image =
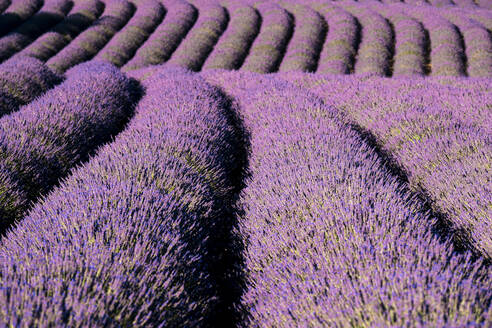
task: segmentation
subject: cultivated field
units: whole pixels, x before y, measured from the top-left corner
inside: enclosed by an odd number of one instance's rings
[[[0,327],[492,327],[492,0],[300,0],[0,0]]]

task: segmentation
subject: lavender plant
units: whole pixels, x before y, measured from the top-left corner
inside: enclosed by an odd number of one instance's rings
[[[95,57],[97,59],[106,60],[119,67],[123,66],[135,53],[138,49],[161,22],[164,18],[166,12],[161,3],[156,0],[140,0],[135,3],[137,8],[135,14],[124,28],[114,36],[111,40]]]
[[[204,3],[196,4],[199,13],[197,21],[195,25],[173,54],[169,61],[170,65],[181,66],[187,68],[193,71],[199,71],[208,56],[213,49],[219,38],[226,28],[228,23],[229,17],[225,8],[214,2],[210,3]]]
[[[33,210],[0,244],[0,269],[3,287],[0,291],[0,319],[10,324],[69,326],[193,327],[211,325],[211,318],[226,314],[219,307],[224,280],[216,270],[225,260],[217,252],[224,254],[224,245],[218,244],[215,236],[230,233],[232,191],[236,188],[231,178],[236,174],[238,139],[223,95],[200,78],[181,71],[166,70],[158,72],[146,82],[146,93],[127,129],[86,164],[78,169]]]
[[[477,326],[490,324],[492,292],[490,270],[479,261],[472,261],[469,253],[458,255],[448,240],[440,240],[431,234],[434,218],[427,214],[423,206],[389,170],[386,163],[358,132],[352,130],[341,121],[342,113],[322,102],[320,98],[305,90],[272,77],[225,73],[214,80],[233,94],[240,103],[246,127],[251,134],[250,177],[241,197],[245,212],[241,225],[241,234],[248,243],[245,255],[248,288],[242,300],[249,311],[246,326],[279,327],[409,326],[414,327]]]
[[[47,61],[47,65],[55,71],[62,73],[71,67],[88,60],[92,59],[100,49],[104,47],[109,40],[113,37],[115,33],[125,25],[134,13],[134,6],[126,0],[109,0],[106,5],[103,16],[82,33],[76,37],[73,41],[53,57]]]
[[[438,80],[432,83],[427,80],[409,79],[371,80],[342,79],[335,77],[312,78],[301,76],[299,84],[308,87],[328,101],[343,109],[348,115],[351,121],[373,135],[384,151],[388,153],[407,175],[411,189],[429,200],[434,210],[442,215],[448,230],[452,231],[455,244],[460,247],[472,250],[490,260],[492,256],[492,224],[490,224],[492,202],[487,168],[492,157],[492,151],[489,132],[491,119],[488,108],[490,101],[488,95],[492,89],[489,79],[472,80],[466,79],[467,88],[448,86],[450,81],[456,83],[457,79]],[[296,77],[287,77],[292,81]]]
[[[220,69],[235,70],[240,68],[249,52],[251,46],[254,40],[258,35],[261,23],[261,18],[257,10],[250,6],[245,4],[240,1],[230,1],[226,3],[226,8],[230,14],[231,18],[227,28],[204,63],[203,69]]]
[[[360,35],[360,28],[358,22],[351,14],[340,8],[330,3],[322,1],[312,1],[311,6],[323,15],[328,25],[328,31],[326,39],[321,52],[318,67],[315,73],[326,74],[347,74],[353,72],[354,59],[357,51]]]
[[[262,18],[262,22],[258,36],[253,43],[246,59],[240,69],[243,70],[264,73],[269,73],[277,70],[282,60],[293,32],[294,24],[293,18],[287,11],[275,4],[270,2],[263,2],[255,6]]]
[[[431,65],[431,75],[436,76],[462,76],[466,74],[465,57],[463,46],[463,40],[456,27],[447,20],[440,16],[438,12],[432,11],[428,8],[424,8],[411,6],[405,6],[406,13],[422,22],[430,37],[431,53],[430,51]]]
[[[379,5],[375,3],[370,6],[380,14],[387,18],[392,25],[395,35],[395,41],[393,63],[393,69],[392,76],[402,76],[425,75],[429,71],[430,51],[428,48],[428,37],[421,23],[407,15],[401,11],[389,6]]]
[[[381,76],[390,76],[392,73],[392,65],[394,50],[394,32],[386,19],[366,6],[355,5],[351,2],[344,2],[344,9],[348,11],[357,18],[361,26],[361,40],[355,60],[355,65],[354,70],[356,74],[373,74]]]
[[[56,85],[61,82],[62,78],[53,72],[39,60],[32,58],[13,58],[8,60],[0,65],[0,117],[4,115],[18,110],[20,106],[25,105]]]
[[[108,141],[122,129],[132,112],[132,105],[136,98],[135,85],[112,65],[101,63],[89,63],[76,67],[68,73],[68,77],[66,81],[17,111],[0,119],[0,165],[3,179],[0,180],[0,202],[1,231],[22,217],[23,213],[28,209],[32,201],[45,194],[77,164],[88,159],[98,146]]]
[[[4,61],[34,41],[34,40],[48,29],[55,25],[62,20],[72,8],[73,3],[68,0],[46,0],[41,10],[24,23],[0,39],[0,62]]]
[[[492,77],[492,39],[490,33],[480,24],[474,20],[468,18],[459,11],[453,10],[443,15],[458,27],[463,37],[464,44],[467,63],[467,72],[469,76],[478,77]]]
[[[19,53],[20,56],[30,56],[41,60],[46,61],[62,49],[80,33],[92,24],[101,14],[104,8],[104,4],[98,0],[77,0],[70,14],[61,22],[56,25],[53,29],[42,35],[32,43],[21,51]]]
[[[15,1],[7,8],[5,12],[0,15],[0,37],[4,36],[4,35],[15,28],[20,25],[33,15],[41,8],[43,4],[43,0],[18,0],[20,1]]]
[[[161,64],[168,60],[195,23],[198,15],[196,8],[187,2],[182,0],[164,0],[163,3],[167,11],[166,17],[163,22],[159,25],[149,38],[137,51],[134,57],[128,63],[123,66],[123,70],[127,71],[129,70],[142,68],[146,66]]]
[[[294,15],[295,25],[291,41],[289,43],[284,57],[279,68],[279,72],[292,71],[302,71],[311,72],[316,71],[322,46],[326,36],[327,26],[323,18],[319,13],[307,6],[299,3],[283,1],[282,6]]]

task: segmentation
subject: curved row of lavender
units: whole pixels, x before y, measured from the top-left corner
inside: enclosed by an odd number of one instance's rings
[[[213,245],[214,235],[226,233],[232,219],[231,194],[235,187],[230,177],[236,173],[238,137],[230,120],[225,98],[218,90],[205,83],[201,78],[179,70],[163,70],[146,81],[146,94],[138,106],[136,114],[126,130],[119,135],[114,142],[104,147],[85,165],[79,168],[32,211],[0,244],[0,273],[3,287],[0,291],[0,318],[11,325],[70,326],[185,327],[207,326],[225,314],[220,308],[221,273],[216,271],[223,245]]]
[[[218,83],[238,99],[246,127],[251,135],[250,176],[241,195],[245,213],[241,225],[241,234],[248,242],[245,253],[248,289],[243,298],[243,303],[249,311],[249,327],[372,327],[403,326],[422,327],[469,326],[486,324],[492,311],[492,276],[480,260],[472,262],[469,254],[458,255],[448,240],[441,241],[431,233],[435,219],[427,214],[423,204],[407,190],[391,172],[375,150],[359,134],[336,118],[341,115],[334,107],[326,105],[314,94],[277,78],[241,73],[223,73],[208,78],[213,83]]]
[[[368,7],[364,6],[356,5],[352,2],[343,2],[343,8],[348,11],[357,18],[361,26],[360,38],[360,42],[355,60],[355,66],[354,68],[355,74],[374,74],[380,76],[391,76],[393,68],[392,64],[394,49],[394,32],[386,19]]]
[[[19,56],[30,56],[41,60],[46,61],[62,49],[80,33],[90,26],[102,13],[104,9],[104,4],[98,0],[76,0],[74,6],[69,14],[65,19],[50,30],[39,37],[35,41],[18,53]]]
[[[93,58],[108,61],[120,68],[131,59],[140,46],[144,43],[164,18],[166,12],[161,3],[157,0],[139,0],[135,2],[136,10],[135,14],[124,28],[116,34],[102,50]]]
[[[62,73],[71,67],[88,60],[92,59],[107,43],[114,35],[114,34],[124,26],[132,16],[135,10],[134,5],[126,0],[110,0],[106,2],[106,6],[102,16],[87,29],[80,34],[58,53],[47,61],[47,65],[52,69],[58,72]]]
[[[422,23],[429,34],[431,49],[430,55],[431,61],[431,75],[436,76],[462,76],[466,75],[465,55],[463,47],[463,42],[462,37],[455,25],[452,24],[441,16],[439,12],[433,11],[428,8],[416,6],[400,6],[408,14],[416,18]]]
[[[358,22],[351,14],[340,8],[330,3],[321,0],[315,1],[309,1],[311,6],[323,15],[328,25],[328,32],[320,56],[318,66],[316,73],[323,74],[348,74],[353,72],[354,62],[360,37],[360,28]]]
[[[62,81],[62,78],[53,72],[39,60],[32,58],[26,57],[24,58],[13,58],[8,60],[0,65],[0,118],[4,115],[18,110],[20,106],[27,104],[53,87]]]
[[[293,33],[294,23],[292,16],[286,10],[271,2],[267,2],[263,1],[255,7],[259,12],[262,19],[260,30],[250,49],[249,53],[240,69],[243,70],[261,73],[268,73],[277,71],[285,53],[285,51]]]
[[[69,0],[46,0],[41,10],[21,25],[0,39],[0,62],[4,61],[27,46],[47,30],[63,20],[64,18],[72,8],[73,2]]]
[[[323,17],[317,12],[306,5],[294,2],[285,1],[281,3],[294,17],[295,25],[292,37],[288,45],[283,59],[279,67],[279,72],[297,71],[312,72],[316,71],[321,50],[326,37],[327,27]]]
[[[476,10],[466,10],[466,16],[477,21],[481,24],[491,33],[492,33],[492,14],[491,10],[478,10],[474,9]],[[454,11],[453,8],[449,8],[449,10]],[[462,12],[462,10],[459,11]]]
[[[492,143],[490,129],[492,119],[490,111],[490,91],[492,87],[490,79],[439,79],[432,80],[418,79],[360,80],[350,77],[325,76],[321,77],[293,74],[285,78],[306,87],[331,103],[343,108],[352,122],[372,134],[382,149],[387,152],[408,177],[410,188],[427,198],[434,210],[442,215],[446,224],[454,235],[455,244],[472,250],[490,260],[492,256],[492,204],[489,167],[492,156]],[[449,83],[462,83],[454,87]]]
[[[410,76],[417,75],[421,76],[429,74],[430,54],[428,35],[420,22],[407,15],[402,11],[395,9],[395,8],[374,3],[371,7],[391,22],[395,35],[395,39],[393,63],[393,72],[392,76]]]
[[[1,233],[15,221],[21,218],[34,200],[46,193],[77,164],[88,159],[98,146],[108,141],[121,130],[132,113],[132,105],[137,100],[133,82],[123,75],[112,65],[101,63],[89,63],[74,67],[68,72],[66,81],[17,111],[0,119],[0,153],[2,154],[0,162],[0,229]]]
[[[229,21],[229,15],[226,9],[217,2],[203,2],[197,1],[195,4],[198,10],[198,18],[193,28],[186,36],[168,61],[170,65],[184,67],[193,71],[198,71],[202,68],[203,64],[226,28]]]
[[[248,54],[251,46],[260,31],[261,17],[256,9],[237,0],[233,0],[225,3],[227,9],[230,14],[230,21],[225,31],[203,65],[203,69],[217,69],[236,70],[240,68]]]
[[[127,71],[153,65],[161,64],[167,61],[194,25],[198,16],[198,12],[195,7],[183,0],[162,0],[167,12],[166,16],[164,20],[137,51],[134,57],[127,63],[123,66],[123,70]]]
[[[443,15],[458,27],[463,37],[464,44],[467,63],[467,72],[468,76],[477,77],[488,77],[492,76],[492,37],[489,31],[476,21],[468,18],[464,14],[454,11],[448,14],[446,13]]]
[[[6,10],[5,12],[0,15],[0,37],[3,36],[24,22],[33,15],[41,8],[43,4],[43,0],[19,0],[13,2]]]

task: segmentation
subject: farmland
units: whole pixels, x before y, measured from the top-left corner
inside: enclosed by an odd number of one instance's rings
[[[492,2],[488,0],[301,0],[0,0],[0,327],[492,327]]]

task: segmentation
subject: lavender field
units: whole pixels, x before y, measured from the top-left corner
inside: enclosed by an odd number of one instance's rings
[[[0,327],[492,327],[492,0],[4,0],[0,0]]]

